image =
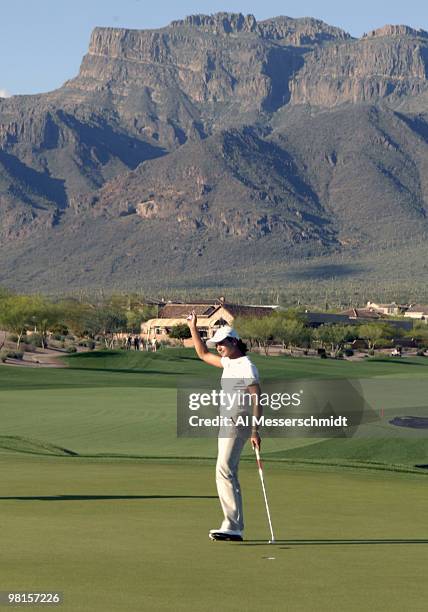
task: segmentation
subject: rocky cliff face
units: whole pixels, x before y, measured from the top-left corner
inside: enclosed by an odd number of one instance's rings
[[[255,34],[259,37],[269,40],[275,40],[282,44],[295,46],[316,44],[331,40],[347,39],[351,36],[340,28],[330,26],[322,21],[310,18],[300,18],[296,19],[282,16],[257,22],[253,15],[248,15],[225,13],[219,13],[212,15],[194,15],[171,23],[172,28],[184,28],[188,26],[217,35],[232,34],[243,32]]]
[[[393,106],[398,105],[405,96],[413,96],[427,90],[428,60],[428,33],[401,26],[387,26],[364,36],[361,40],[334,43],[322,48],[317,48],[306,57],[305,64],[290,83],[292,104],[307,104],[331,108],[342,103],[376,103],[382,100]]]
[[[196,15],[172,23],[169,27],[152,31],[143,31],[103,28],[96,28],[92,35],[88,53],[83,60],[79,76],[65,86],[93,92],[108,92],[120,96],[129,95],[137,89],[144,92],[148,107],[170,113],[184,105],[183,94],[187,102],[187,108],[180,110],[195,121],[204,112],[206,104],[221,105],[239,103],[241,113],[251,110],[272,110],[288,101],[288,79],[301,64],[300,53],[293,53],[289,46],[313,45],[332,40],[345,40],[350,37],[342,30],[312,19],[293,19],[282,17],[258,23],[252,15],[220,13],[215,15]]]

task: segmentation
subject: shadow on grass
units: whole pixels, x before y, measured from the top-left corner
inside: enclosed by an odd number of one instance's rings
[[[103,372],[118,373],[141,374],[152,374],[170,376],[180,376],[182,373],[163,371],[165,370],[160,370],[137,368],[111,368],[89,367],[84,366],[80,367],[74,365],[70,367],[70,370],[79,371],[90,371]]]
[[[56,495],[52,496],[20,496],[0,497],[0,500],[44,501],[60,501],[103,500],[118,500],[149,499],[217,499],[217,496],[204,495]]]
[[[428,539],[311,539],[293,540],[277,540],[271,544],[266,540],[248,540],[241,545],[252,546],[261,546],[266,545],[270,546],[287,545],[300,546],[341,545],[385,545],[408,544],[428,544]]]
[[[428,363],[400,360],[396,360],[387,358],[369,358],[367,361],[371,363],[376,362],[381,363],[396,364],[401,365],[412,366],[427,367]]]

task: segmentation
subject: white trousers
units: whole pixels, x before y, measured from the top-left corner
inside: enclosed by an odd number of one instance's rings
[[[238,478],[238,469],[241,453],[245,444],[249,437],[246,433],[240,432],[238,436],[230,437],[218,438],[218,454],[216,468],[216,480],[217,490],[224,516],[221,529],[238,530],[242,531],[244,527],[241,490]]]

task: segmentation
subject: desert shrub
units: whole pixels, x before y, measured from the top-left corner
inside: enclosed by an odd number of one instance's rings
[[[8,338],[8,341],[16,343],[18,340],[18,336],[15,334],[9,334],[7,340]]]
[[[21,351],[13,351],[9,350],[4,352],[6,352],[6,358],[16,359],[21,360],[23,359],[24,353]]]
[[[379,348],[387,348],[391,346],[391,344],[390,340],[383,338],[379,338],[376,343],[376,347]]]
[[[374,349],[370,349],[368,352],[368,353],[370,356],[374,356],[375,354],[375,353]]]
[[[31,353],[36,352],[36,347],[32,344],[25,343],[21,343],[20,347],[22,351]]]
[[[61,342],[65,340],[65,335],[59,333],[55,333],[51,336],[53,340],[56,340]]]
[[[70,346],[66,348],[66,352],[69,353],[75,353],[77,352],[77,348],[74,346]]]
[[[170,331],[169,332],[169,336],[170,338],[182,340],[187,339],[191,337],[190,329],[189,329],[188,325],[184,324],[179,324],[173,327],[172,327]]]
[[[89,349],[94,351],[96,344],[94,340],[82,340],[78,342],[78,346],[90,348]]]
[[[38,347],[42,347],[43,345],[43,339],[41,335],[37,333],[34,333],[26,338],[26,343]]]
[[[5,350],[1,350],[0,353],[0,361],[3,363],[5,363],[8,357],[8,352],[10,351]]]

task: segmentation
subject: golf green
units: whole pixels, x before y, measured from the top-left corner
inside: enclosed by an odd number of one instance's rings
[[[241,476],[246,516],[246,541],[242,543],[209,542],[207,530],[220,524],[220,511],[214,484],[213,466],[194,463],[160,465],[134,460],[15,456],[1,457],[0,507],[2,515],[1,590],[56,590],[64,593],[63,610],[77,611],[168,610],[278,610],[334,612],[370,610],[381,611],[425,610],[427,594],[425,569],[428,547],[426,524],[426,479],[412,475],[347,472],[343,473],[285,469],[282,465],[268,464],[265,473],[277,544],[267,545],[268,529],[257,473],[254,464],[242,463]]]
[[[423,570],[427,556],[426,503],[426,469],[414,466],[428,464],[428,443],[426,437],[392,427],[384,421],[375,422],[374,436],[360,439],[264,439],[265,476],[277,544],[268,546],[269,531],[258,475],[249,444],[240,467],[246,520],[245,543],[209,542],[208,529],[219,526],[221,519],[214,479],[216,440],[176,438],[176,383],[183,376],[218,378],[218,372],[194,359],[192,352],[172,349],[151,356],[104,352],[69,358],[70,368],[54,370],[0,366],[0,445],[2,533],[0,590],[41,591],[57,590],[64,593],[63,611],[140,611],[282,610],[313,612],[425,610],[428,595]],[[257,357],[257,365],[266,379],[342,376],[368,380],[365,389],[375,410],[386,407],[405,415],[426,405],[427,360],[422,359],[400,363],[384,360],[352,364],[340,361]]]

